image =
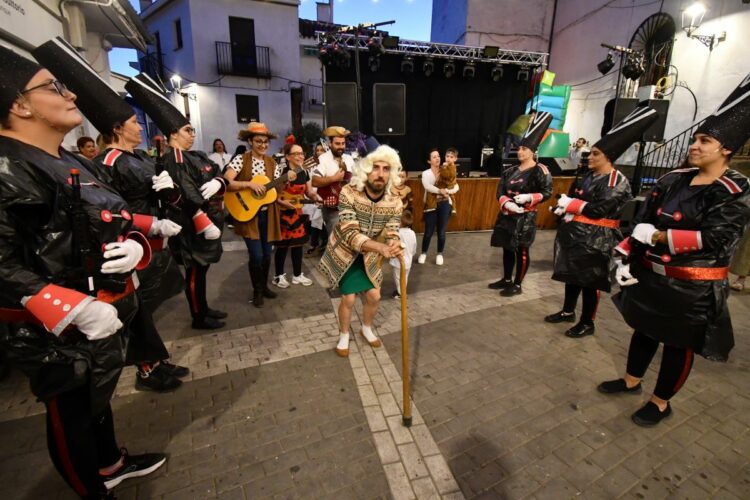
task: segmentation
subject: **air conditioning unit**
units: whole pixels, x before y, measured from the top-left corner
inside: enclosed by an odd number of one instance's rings
[[[661,96],[657,94],[657,85],[649,85],[647,86],[642,86],[638,88],[637,93],[638,102],[656,99],[660,98]]]

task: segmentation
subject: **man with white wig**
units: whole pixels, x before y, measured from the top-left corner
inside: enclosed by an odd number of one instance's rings
[[[403,206],[399,197],[391,194],[391,188],[400,182],[399,173],[402,168],[398,153],[390,146],[380,146],[356,165],[351,183],[343,187],[339,201],[339,219],[331,234],[324,254],[318,266],[319,270],[327,280],[329,288],[339,287],[342,297],[338,312],[340,335],[335,351],[339,356],[347,357],[349,353],[349,330],[351,315],[357,293],[362,293],[363,307],[363,324],[360,333],[372,347],[380,347],[382,343],[372,330],[373,322],[378,309],[381,296],[380,291],[383,279],[382,266],[384,259],[396,258],[403,254],[398,233]]]

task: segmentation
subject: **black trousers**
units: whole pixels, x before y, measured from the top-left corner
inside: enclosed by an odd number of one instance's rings
[[[185,292],[193,319],[200,321],[205,319],[208,307],[206,295],[206,278],[209,266],[203,266],[195,264],[193,266],[185,268],[186,274],[185,278],[186,282]]]
[[[507,280],[511,279],[513,272],[513,268],[516,267],[516,275],[514,283],[520,286],[530,266],[530,256],[528,247],[519,246],[516,251],[503,248],[503,261],[504,275],[503,279]]]
[[[287,247],[277,247],[275,251],[275,275],[278,276],[284,274],[284,270],[287,253],[290,251],[291,255],[294,276],[299,276],[302,272],[302,267],[303,251],[302,246],[295,246],[290,249]]]
[[[583,294],[583,301],[580,322],[589,325],[593,324],[597,311],[600,298],[600,291],[596,289],[581,287],[577,285],[565,284],[565,296],[563,308],[563,312],[570,313],[574,312],[579,295]]]
[[[66,482],[81,498],[90,499],[105,498],[107,490],[99,473],[99,469],[111,466],[121,458],[121,452],[116,442],[112,412],[109,405],[98,415],[91,415],[90,386],[83,386],[61,394],[46,403],[47,438],[49,453],[54,466]]]
[[[687,379],[692,367],[694,359],[694,353],[692,349],[681,348],[664,344],[662,360],[654,392],[655,397],[665,400],[670,400],[681,388]],[[636,330],[632,336],[628,354],[627,367],[627,373],[633,377],[642,378],[645,374],[659,346],[659,342]]]

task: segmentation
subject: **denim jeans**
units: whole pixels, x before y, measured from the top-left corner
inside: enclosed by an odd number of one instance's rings
[[[257,240],[246,238],[244,240],[250,256],[250,261],[258,265],[265,260],[270,260],[272,253],[272,246],[268,241],[268,210],[263,210],[258,213],[258,226],[260,238]]]
[[[452,210],[451,204],[447,200],[438,202],[435,211],[424,212],[425,230],[422,243],[422,253],[427,253],[433,233],[437,227],[438,239],[438,253],[443,253],[445,245],[447,224]]]

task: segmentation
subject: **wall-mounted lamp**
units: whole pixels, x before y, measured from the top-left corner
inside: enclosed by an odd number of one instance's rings
[[[707,8],[701,2],[696,2],[682,12],[682,28],[686,33],[689,38],[696,39],[712,50],[715,45],[722,41],[726,41],[726,31],[717,34],[707,35],[697,35],[693,33],[700,27]]]
[[[172,84],[174,90],[179,91],[181,88],[182,77],[178,74],[175,73],[175,74],[171,76],[170,80]]]

